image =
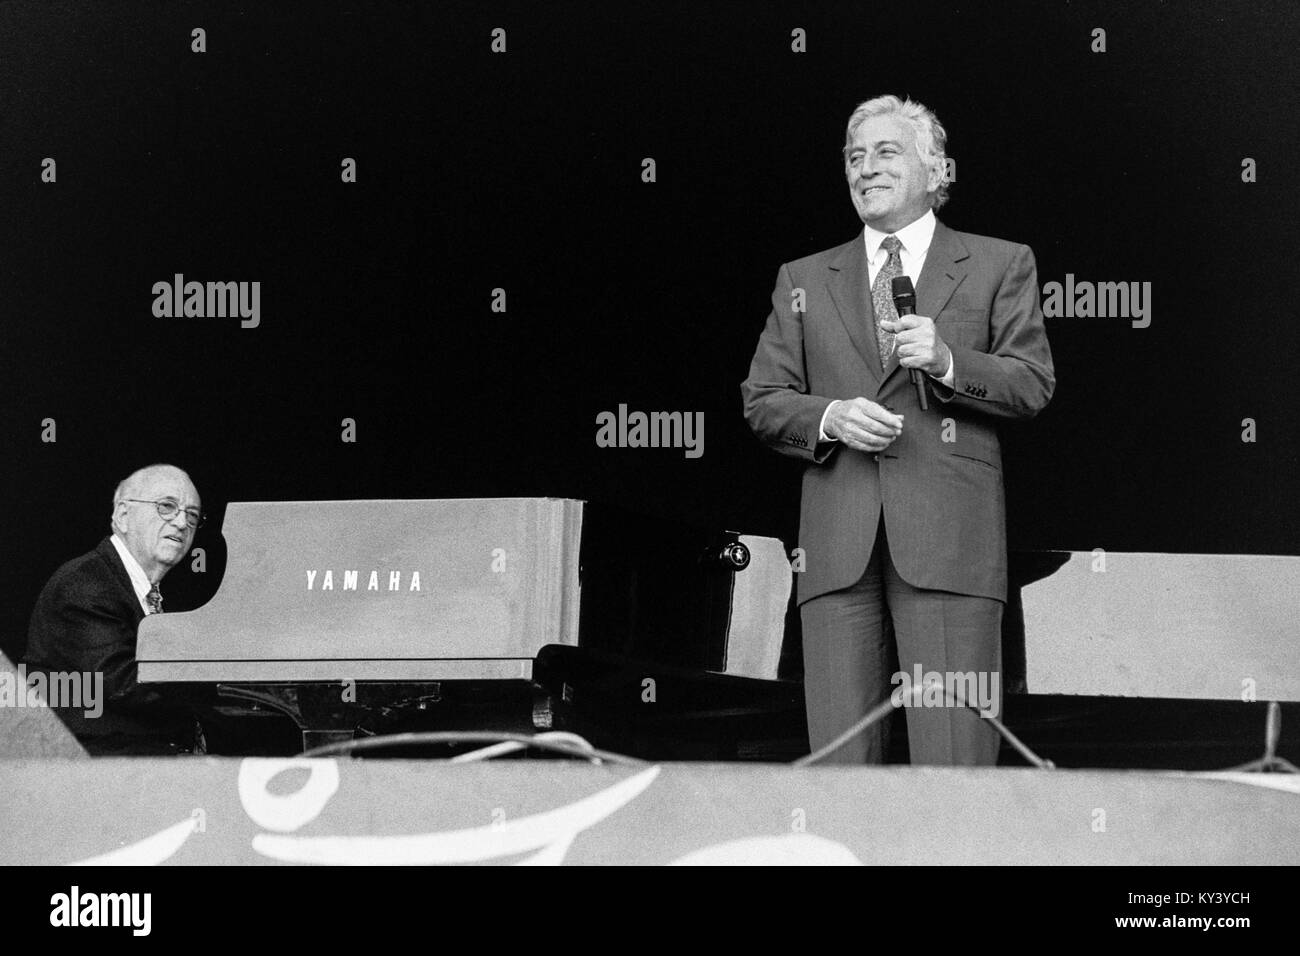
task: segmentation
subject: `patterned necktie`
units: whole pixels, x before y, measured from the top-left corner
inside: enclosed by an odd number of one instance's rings
[[[162,613],[162,597],[158,585],[154,583],[145,598],[149,615]]]
[[[886,366],[895,344],[895,334],[888,332],[880,326],[883,319],[896,320],[898,316],[893,300],[891,283],[894,278],[904,275],[899,252],[902,243],[896,236],[890,235],[882,241],[881,246],[888,251],[888,259],[877,275],[872,287],[872,301],[876,326],[876,334],[882,369]]]

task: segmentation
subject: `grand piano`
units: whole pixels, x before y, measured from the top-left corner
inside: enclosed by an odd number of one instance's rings
[[[139,678],[201,701],[215,729],[234,726],[247,739],[278,723],[296,751],[355,738],[414,730],[575,731],[601,747],[651,759],[794,759],[807,749],[802,689],[789,608],[793,571],[779,539],[710,530],[565,498],[231,503],[222,526],[229,559],[216,596],[196,611],[150,616],[139,626]],[[1227,712],[1214,702],[1300,702],[1300,667],[1294,625],[1300,558],[1289,556],[1013,551],[1003,644],[1009,724],[1057,754],[1076,737],[1101,739],[1088,714],[1129,713],[1120,705],[1098,706],[1101,698],[1186,701],[1172,716],[1203,712],[1216,722]],[[1070,727],[1064,738],[1035,731],[1041,713],[1045,728]]]
[[[778,677],[793,572],[779,539],[707,530],[565,498],[231,502],[222,527],[229,557],[216,596],[197,610],[146,617],[138,632],[139,679],[206,702],[208,716],[245,725],[272,714],[294,721],[303,749],[362,736],[426,729],[573,730],[599,745],[641,755],[729,759],[797,754],[804,741],[802,685]]]

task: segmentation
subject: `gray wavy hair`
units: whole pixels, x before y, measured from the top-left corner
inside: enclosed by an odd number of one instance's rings
[[[864,101],[855,108],[848,121],[843,157],[847,166],[850,145],[857,129],[867,118],[885,115],[897,115],[909,122],[914,130],[919,154],[927,169],[939,171],[940,184],[934,195],[931,208],[938,211],[948,200],[949,183],[946,174],[946,132],[934,112],[920,102],[891,95],[883,95]]]

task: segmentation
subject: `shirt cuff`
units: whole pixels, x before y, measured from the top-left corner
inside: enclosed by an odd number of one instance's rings
[[[830,410],[839,400],[835,400],[828,404],[820,420],[818,438],[819,442],[837,441],[838,440],[827,435],[824,428],[827,416]]]
[[[954,358],[950,349],[950,357],[947,370],[944,375],[938,378],[940,382],[949,388],[954,388],[955,379],[954,366]]]

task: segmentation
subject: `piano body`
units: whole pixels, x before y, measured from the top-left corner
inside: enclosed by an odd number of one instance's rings
[[[780,540],[704,530],[575,500],[544,498],[230,503],[224,517],[227,566],[216,596],[195,611],[148,616],[138,629],[139,680],[210,698],[215,688],[223,714],[285,714],[297,724],[304,748],[363,735],[418,729],[575,730],[597,743],[654,756],[673,741],[704,737],[725,749],[708,746],[699,757],[732,756],[753,737],[787,737],[796,753],[804,732],[802,688],[777,676],[793,574]]]
[[[294,748],[402,730],[573,730],[599,746],[652,759],[794,759],[807,749],[800,667],[780,668],[793,571],[778,539],[707,530],[575,500],[544,498],[232,503],[224,515],[227,567],[216,596],[195,611],[147,617],[138,631],[140,681],[172,686],[243,727],[278,713],[294,720]],[[1011,695],[1009,720],[1024,733],[1015,700],[1093,700],[1119,697],[1202,701],[1300,701],[1300,655],[1295,654],[1295,595],[1300,592],[1300,557],[1262,556],[1063,552],[1018,552],[1011,556],[1011,588],[1004,618],[1004,690]]]

